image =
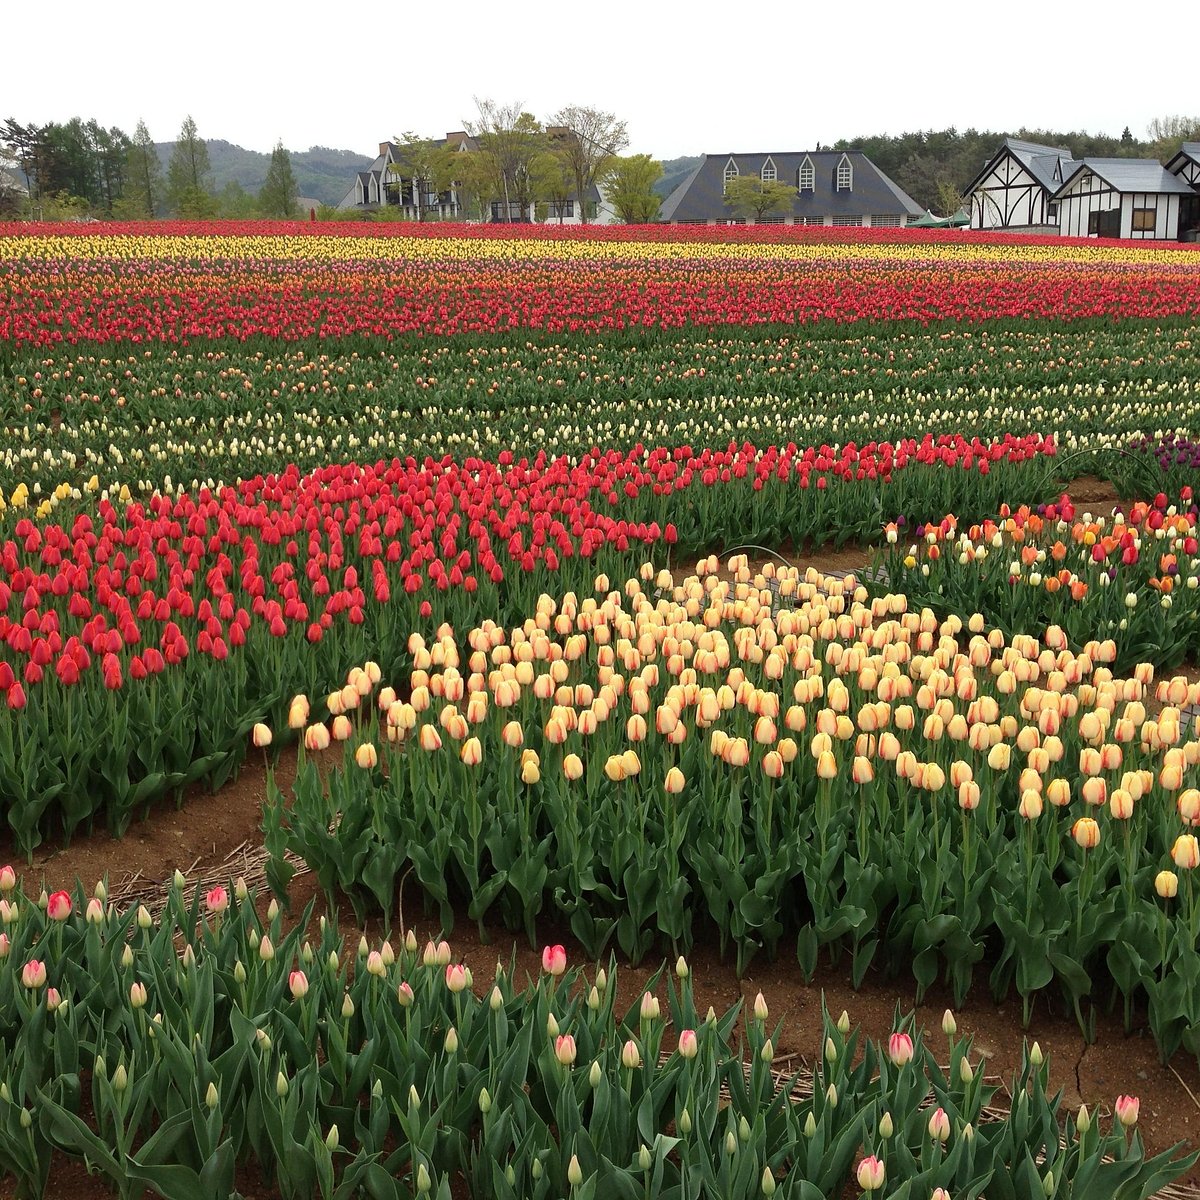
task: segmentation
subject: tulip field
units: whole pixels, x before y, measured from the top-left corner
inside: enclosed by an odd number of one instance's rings
[[[715,945],[739,977],[770,960],[811,982],[831,970],[890,982],[903,1007],[944,990],[957,1009],[994,1001],[1068,1013],[1089,1040],[1104,1009],[1152,1041],[1163,1063],[1200,1059],[1200,548],[1200,247],[929,231],[755,227],[528,227],[158,222],[144,225],[0,226],[0,822],[15,865],[0,872],[0,1165],[24,1198],[44,1195],[51,1156],[86,1160],[120,1197],[228,1198],[253,1167],[275,1197],[934,1197],[1147,1197],[1195,1163],[1144,1149],[1134,1096],[1069,1114],[1033,1046],[1002,1096],[949,1013],[940,1037],[903,1020],[877,1045],[830,1016],[809,1070],[772,1062],[779,1031],[762,1008],[698,1015],[685,956]],[[102,832],[120,838],[171,811],[198,785],[221,790],[251,760],[267,777],[259,815],[268,896],[173,881],[155,915],[99,891],[38,892],[34,856]],[[534,946],[563,931],[537,979],[474,980],[438,935],[421,954],[404,912],[433,933],[499,921]],[[628,1012],[616,1000],[615,961],[675,960]],[[821,570],[821,547],[862,547],[865,569],[841,578]],[[323,892],[322,923],[293,903],[298,860]],[[391,944],[346,948],[378,921]],[[1105,500],[1079,498],[1084,475]]]

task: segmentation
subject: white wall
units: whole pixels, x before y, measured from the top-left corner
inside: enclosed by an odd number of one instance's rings
[[[1005,155],[980,182],[971,196],[971,229],[1018,228],[1046,223],[1046,191],[1013,155]]]

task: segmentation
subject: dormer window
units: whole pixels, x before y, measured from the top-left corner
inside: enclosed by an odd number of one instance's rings
[[[761,169],[761,179],[763,183],[773,183],[777,182],[777,170],[772,158],[768,158]]]
[[[738,178],[740,173],[736,163],[731,157],[725,166],[723,178],[723,195],[727,190],[730,182]]]
[[[814,166],[810,158],[806,156],[798,169],[798,191],[803,192],[813,192],[815,188],[815,171]]]
[[[851,163],[847,156],[843,155],[837,166],[836,175],[836,191],[852,191],[853,174]]]

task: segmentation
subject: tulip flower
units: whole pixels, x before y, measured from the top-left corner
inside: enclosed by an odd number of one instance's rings
[[[293,999],[299,1000],[306,996],[309,988],[308,980],[304,972],[299,970],[294,970],[289,973],[288,984]]]
[[[888,1057],[895,1067],[903,1067],[912,1061],[914,1053],[914,1045],[911,1037],[906,1032],[895,1032],[890,1037],[888,1043]]]
[[[467,973],[465,964],[448,964],[445,969],[445,979],[448,990],[455,995],[467,989]]]
[[[46,909],[49,919],[56,922],[62,922],[68,919],[72,910],[72,902],[69,895],[66,891],[56,891],[49,896]]]
[[[222,914],[227,910],[229,902],[228,894],[225,888],[219,885],[206,892],[206,907],[209,913],[218,916]]]
[[[858,1184],[866,1193],[878,1190],[883,1187],[886,1175],[884,1162],[874,1156],[867,1156],[859,1163],[856,1174]]]
[[[1200,841],[1196,836],[1185,834],[1177,837],[1172,847],[1171,854],[1172,860],[1178,868],[1188,870],[1193,869],[1200,865]]]
[[[255,724],[252,731],[252,741],[254,746],[258,748],[264,749],[270,746],[272,742],[272,734],[270,728],[266,725],[260,722]]]
[[[544,948],[542,954],[542,970],[553,977],[561,976],[566,970],[567,961],[565,948],[561,945],[552,945]]]
[[[47,971],[44,962],[35,959],[27,962],[23,967],[21,976],[22,984],[28,989],[35,989],[45,985],[47,978]]]
[[[576,1045],[574,1037],[570,1035],[558,1035],[555,1040],[554,1045],[555,1057],[562,1066],[572,1066],[576,1059]]]
[[[6,864],[0,867],[0,893],[10,893],[15,887],[17,881],[15,871],[11,865]]]
[[[927,1128],[931,1139],[940,1143],[945,1143],[950,1137],[950,1121],[943,1108],[938,1107],[930,1117]]]
[[[698,1040],[694,1030],[686,1029],[680,1032],[678,1046],[680,1055],[685,1059],[694,1059],[698,1053]]]
[[[1114,1110],[1118,1120],[1123,1127],[1129,1128],[1137,1123],[1140,1111],[1140,1100],[1136,1097],[1128,1095],[1117,1096],[1114,1106]]]

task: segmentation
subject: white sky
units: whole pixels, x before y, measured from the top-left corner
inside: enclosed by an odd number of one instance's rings
[[[211,0],[205,4],[133,0],[106,7],[89,0],[61,0],[53,5],[6,3],[0,49],[0,116],[39,123],[80,115],[129,132],[144,117],[155,140],[172,140],[189,112],[203,135],[267,152],[279,137],[292,150],[324,145],[374,155],[378,142],[408,129],[427,137],[458,129],[474,111],[473,96],[516,102],[543,119],[562,104],[575,103],[607,109],[628,121],[632,151],[668,158],[703,152],[797,150],[855,135],[948,127],[1085,129],[1117,136],[1127,124],[1141,138],[1151,117],[1200,111],[1195,75],[1171,49],[1170,36],[1191,38],[1199,26],[1190,0],[1161,0],[1136,6],[1068,0],[1034,6],[913,1],[759,0],[752,3],[544,0],[291,1]]]

